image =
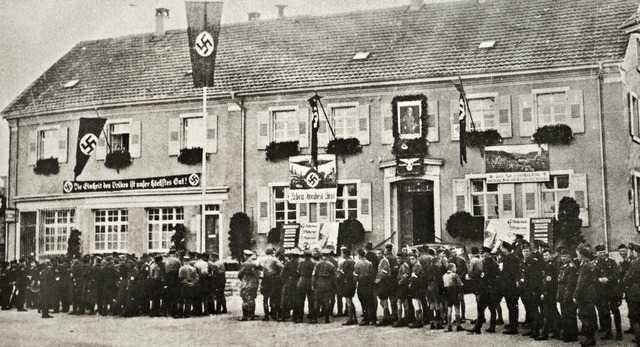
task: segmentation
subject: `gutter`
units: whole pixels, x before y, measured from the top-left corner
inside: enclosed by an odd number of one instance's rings
[[[357,89],[430,83],[445,82],[450,82],[455,79],[462,78],[466,80],[479,79],[490,79],[498,77],[519,76],[559,72],[566,72],[597,69],[601,69],[603,65],[614,66],[618,66],[619,60],[614,60],[597,64],[541,69],[468,75],[453,75],[445,77],[426,78],[407,80],[399,80],[376,82],[331,85],[276,89],[271,90],[267,89],[239,92],[232,92],[236,98],[255,96],[263,96],[286,93],[299,93],[319,91],[328,91],[350,89]],[[30,113],[19,115],[8,115],[4,113],[4,118],[8,120],[19,118],[33,117],[37,116],[84,111],[93,111],[96,109],[105,109],[121,107],[161,104],[190,101],[202,101],[202,96],[192,96],[150,100],[127,102],[109,103],[50,111]],[[208,96],[208,99],[226,99],[229,92]]]
[[[599,134],[600,148],[601,174],[603,215],[604,233],[604,242],[607,252],[609,252],[609,222],[608,218],[607,191],[607,182],[605,162],[605,146],[604,116],[603,92],[604,78],[604,63],[600,63],[597,78],[597,94],[598,102],[599,124],[600,130]]]

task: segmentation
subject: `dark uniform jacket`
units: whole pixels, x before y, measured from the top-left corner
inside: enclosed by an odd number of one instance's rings
[[[568,264],[560,264],[557,280],[558,284],[556,300],[561,303],[566,302],[572,302],[576,286],[578,277],[578,269],[571,260]]]
[[[507,254],[502,256],[503,266],[502,270],[500,274],[500,284],[501,290],[504,295],[513,294],[517,294],[518,290],[517,287],[517,283],[520,278],[520,259],[514,254]]]
[[[608,282],[604,283],[598,282],[596,289],[596,295],[612,298],[622,298],[622,287],[620,283],[620,269],[618,264],[612,259],[608,257],[604,259],[597,259],[593,261],[596,270],[597,278],[607,278]]]
[[[353,259],[349,258],[344,260],[340,266],[339,270],[337,274],[339,292],[341,295],[346,297],[353,296],[356,286],[356,281],[354,276],[355,262]]]
[[[543,264],[531,255],[529,258],[523,258],[520,264],[521,272],[519,286],[522,293],[530,294],[538,298],[541,293],[542,289],[543,281]]]
[[[312,283],[312,287],[316,293],[328,295],[334,295],[336,290],[337,285],[336,274],[336,268],[330,261],[326,260],[320,260],[316,265],[313,272]]]
[[[597,275],[595,267],[592,262],[586,261],[581,264],[578,274],[578,278],[574,294],[574,298],[578,304],[585,303],[594,303],[596,299],[596,294],[595,287],[599,284]]]
[[[298,273],[300,277],[297,284],[297,289],[310,290],[312,287],[312,279],[313,273],[315,266],[315,261],[310,258],[305,258],[298,266]]]
[[[557,296],[558,280],[558,265],[555,259],[543,263],[543,281],[542,290],[541,294],[544,295],[544,301],[551,301],[555,302]]]
[[[637,261],[632,262],[623,280],[623,282],[626,288],[627,302],[640,302],[640,260],[635,260]]]
[[[481,294],[492,294],[500,292],[499,284],[499,280],[500,272],[499,266],[493,257],[489,257],[482,260],[483,269],[482,276],[480,280],[480,285],[477,291]]]

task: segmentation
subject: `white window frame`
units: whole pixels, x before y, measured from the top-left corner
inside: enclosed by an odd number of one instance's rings
[[[359,218],[358,217],[361,201],[361,194],[360,180],[339,180],[337,185],[344,185],[342,186],[352,185],[356,186],[356,196],[344,196],[345,189],[343,189],[343,196],[338,196],[335,204],[334,211],[333,215],[336,222],[342,222],[348,219],[351,211],[355,212],[355,218]],[[356,203],[355,208],[348,208],[348,201],[355,201]],[[343,209],[338,209],[338,200],[343,200]],[[338,210],[344,211],[344,218],[338,218]]]
[[[146,232],[147,236],[147,248],[149,252],[167,252],[171,246],[171,237],[175,225],[180,224],[184,224],[184,206],[174,206],[172,207],[155,207],[146,209],[147,217],[147,228]],[[151,210],[158,210],[159,220],[151,220]],[[171,219],[163,219],[164,210],[171,210]],[[182,210],[182,219],[178,219],[179,214],[178,211]],[[152,247],[153,243],[158,243],[159,247],[154,248]],[[159,230],[153,230],[157,224]],[[163,230],[163,226],[167,225],[167,230]],[[166,248],[162,247],[166,243]],[[159,238],[158,240],[151,236]]]
[[[191,113],[187,114],[180,114],[180,149],[193,148],[199,147],[204,149],[206,141],[206,130],[203,130],[203,135],[204,135],[201,139],[202,141],[199,146],[192,146],[188,147],[187,142],[188,140],[186,130],[186,124],[188,119],[195,119],[200,118],[203,122],[203,126],[205,125],[205,121],[202,113]]]
[[[546,182],[540,182],[539,186],[540,188],[540,201],[541,207],[540,214],[544,217],[557,217],[558,213],[559,204],[561,199],[566,196],[571,197],[571,192],[572,182],[570,173],[566,173],[560,174],[555,173],[550,175],[550,179],[554,182],[553,188],[546,188]],[[546,212],[544,202],[544,193],[553,194],[553,200],[554,204],[552,212]],[[568,184],[566,188],[557,188],[557,178],[560,176],[567,176]],[[563,195],[559,194],[566,193]]]
[[[486,219],[496,219],[500,218],[499,209],[500,211],[499,202],[499,191],[498,184],[488,184],[486,178],[469,178],[468,182],[469,188],[469,193],[470,201],[469,199],[470,214],[475,217],[483,217]],[[488,212],[490,207],[488,204],[487,196],[495,196],[496,202],[495,209],[496,207],[496,216],[489,216],[487,212]],[[474,197],[482,197],[482,207],[483,215],[476,214],[474,208]],[[483,181],[483,190],[480,192],[473,192],[473,181]],[[488,191],[489,185],[496,185],[496,191]]]
[[[276,208],[278,203],[284,203],[285,208],[284,211],[284,219],[281,223],[285,224],[298,223],[299,204],[290,204],[288,201],[288,197],[289,183],[275,183],[269,185],[269,192],[271,208],[271,214],[269,217],[270,221],[270,225],[272,228],[277,226],[278,220],[276,216],[278,212]],[[280,188],[284,189],[284,196],[281,198],[276,198],[276,189],[280,189]],[[289,217],[289,213],[293,212],[297,216],[293,219]],[[289,210],[289,205],[293,205],[295,209]]]
[[[628,102],[628,114],[630,125],[630,131],[632,139],[635,143],[640,143],[640,129],[636,129],[636,124],[640,124],[640,101],[637,94],[633,92],[629,91],[628,94],[629,95]],[[636,103],[637,106],[633,107],[633,99]]]
[[[566,110],[565,114],[568,118],[562,123],[557,123],[552,119],[550,123],[546,124],[541,124],[540,119],[539,105],[538,101],[540,95],[559,93],[565,93],[566,97],[570,91],[570,87],[556,87],[558,88],[553,88],[533,89],[531,92],[534,98],[532,107],[533,108],[532,112],[534,116],[534,128],[536,129],[545,125],[564,124],[568,124],[571,116],[570,112],[571,106],[568,100],[565,104],[565,108]]]
[[[72,229],[76,228],[76,213],[75,209],[56,209],[52,210],[41,210],[40,213],[41,230],[43,239],[43,245],[42,254],[64,254],[67,250],[67,244],[68,238]],[[53,213],[53,223],[47,223],[47,213]],[[64,218],[63,222],[59,222],[60,218]],[[48,245],[52,245],[53,249],[48,248]],[[52,233],[47,233],[48,228]],[[66,216],[60,216],[63,212]]]
[[[294,105],[295,106],[285,106],[269,107],[268,109],[269,113],[270,141],[280,142],[291,141],[299,141],[299,123],[298,119],[299,107]],[[276,138],[276,124],[275,117],[277,112],[292,112],[294,119],[295,123],[294,128],[294,133],[293,137]]]
[[[57,158],[59,157],[58,146],[59,146],[58,141],[59,141],[58,137],[58,133],[61,129],[60,125],[51,125],[47,126],[42,126],[37,128],[37,159],[40,160],[42,159]],[[43,154],[44,150],[42,142],[42,136],[44,131],[51,131],[55,132],[54,135],[54,143],[50,146],[46,146],[48,151],[52,151],[52,155],[46,156]]]
[[[131,152],[131,129],[132,121],[131,117],[126,119],[113,119],[107,120],[105,133],[107,140],[107,146],[110,147],[111,151],[116,151],[122,148],[114,148],[112,129],[114,125],[122,124],[126,124],[128,127],[128,143],[126,147],[126,152]],[[121,135],[123,134],[118,134]]]
[[[636,230],[640,231],[640,172],[636,171],[632,171],[633,184],[633,189],[634,222]]]
[[[341,103],[331,103],[327,105],[328,115],[329,121],[331,126],[334,130],[336,138],[358,138],[359,134],[359,111],[358,107],[360,106],[360,102],[345,102]],[[340,133],[337,131],[335,115],[335,109],[345,109],[347,108],[354,108],[353,116],[355,117],[355,124],[353,128],[354,132],[350,133],[346,132]],[[323,117],[325,116],[322,113],[318,116]],[[329,129],[326,130],[330,137]]]
[[[470,109],[471,117],[473,120],[476,130],[481,131],[490,129],[499,130],[500,120],[498,101],[499,93],[479,93],[477,94],[467,94],[467,99],[470,104],[474,100],[492,99],[494,107],[493,108],[495,125],[491,127],[487,127],[485,124],[484,113],[481,121],[479,123],[479,118],[477,113]],[[467,119],[466,126],[468,131],[472,131],[471,121]]]
[[[127,209],[97,209],[92,212],[94,212],[94,233],[92,241],[92,250],[96,253],[106,253],[115,251],[120,252],[127,252],[129,228],[128,226],[129,220],[129,214]],[[105,240],[98,240],[98,236],[103,236]],[[115,216],[108,215],[113,212],[117,212]],[[98,247],[99,244],[104,245],[103,249]],[[114,244],[115,243],[116,247],[110,247],[110,244]],[[109,240],[110,236],[116,239]],[[113,217],[115,217],[115,220],[109,220]],[[102,232],[98,230],[102,228]]]

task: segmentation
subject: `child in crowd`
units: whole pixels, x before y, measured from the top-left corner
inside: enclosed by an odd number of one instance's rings
[[[447,267],[447,272],[443,275],[443,279],[445,291],[445,296],[447,308],[447,321],[448,325],[447,329],[448,333],[452,331],[452,322],[453,312],[455,309],[455,317],[457,326],[456,331],[464,331],[464,329],[461,325],[460,314],[460,307],[459,294],[462,290],[463,283],[456,272],[456,264],[450,263]]]

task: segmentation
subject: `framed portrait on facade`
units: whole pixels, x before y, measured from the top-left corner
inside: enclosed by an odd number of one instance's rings
[[[397,121],[398,127],[398,134],[400,138],[418,138],[423,136],[422,131],[422,120],[420,115],[422,114],[422,106],[420,100],[411,101],[398,102],[396,116],[398,117]]]

